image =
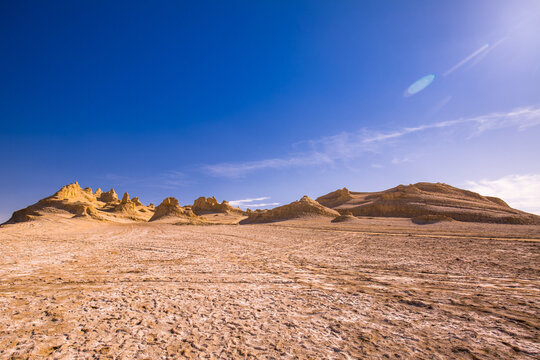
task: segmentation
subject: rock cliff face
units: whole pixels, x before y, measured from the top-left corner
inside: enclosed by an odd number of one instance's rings
[[[455,220],[470,222],[508,223],[509,224],[540,224],[540,216],[531,214],[511,208],[503,200],[492,197],[486,197],[473,192],[457,188],[441,183],[423,183],[410,185],[402,185],[383,191],[370,193],[366,192],[351,192],[345,188],[317,198],[318,202],[343,214],[348,212],[355,216],[390,217],[402,217],[413,218],[428,215],[439,215]]]
[[[264,211],[248,212],[248,218],[241,221],[241,224],[273,222],[306,217],[325,217],[334,218],[340,215],[337,211],[328,208],[320,204],[307,196],[304,196],[298,201],[269,210]]]
[[[211,213],[229,213],[227,214],[236,213],[240,214],[244,212],[240,208],[232,207],[229,202],[224,200],[221,204],[217,201],[215,197],[210,197],[208,198],[204,197],[200,197],[195,200],[193,205],[191,207],[195,214],[200,215]]]

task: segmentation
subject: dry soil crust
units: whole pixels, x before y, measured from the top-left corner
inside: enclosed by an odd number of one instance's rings
[[[463,358],[540,358],[539,330],[540,326],[540,243],[532,240],[468,238],[464,229],[458,237],[447,236],[451,228],[446,228],[443,237],[437,237],[437,228],[411,226],[410,234],[401,233],[406,227],[387,235],[350,227],[340,231],[327,225],[288,223],[265,225],[180,226],[161,224],[103,225],[72,221],[68,224],[29,223],[0,228],[0,359],[23,358],[112,358],[127,359],[160,358],[323,358],[341,359],[360,358],[409,358],[432,359]],[[492,227],[495,234],[516,234],[515,228]],[[539,233],[537,228],[526,228],[527,237]],[[486,225],[484,234],[489,237],[490,228]]]

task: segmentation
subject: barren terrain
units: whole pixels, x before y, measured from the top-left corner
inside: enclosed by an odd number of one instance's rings
[[[540,358],[540,226],[461,223],[455,222],[416,226],[407,219],[361,218],[355,223],[332,224],[329,219],[287,221],[269,224],[196,226],[155,223],[110,224],[67,218],[25,222],[0,228],[0,359],[35,358],[108,358],[131,359],[160,358],[312,358],[349,359],[362,358],[477,359]]]

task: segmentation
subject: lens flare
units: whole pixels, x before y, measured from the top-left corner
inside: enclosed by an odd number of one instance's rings
[[[430,74],[421,78],[408,87],[404,95],[407,96],[411,96],[421,91],[431,84],[435,78],[435,74]]]

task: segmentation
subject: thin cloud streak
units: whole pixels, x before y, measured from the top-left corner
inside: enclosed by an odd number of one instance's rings
[[[270,199],[270,197],[259,197],[257,198],[252,198],[237,200],[229,201],[230,204],[235,206],[239,206],[247,203],[251,203],[254,201],[261,201]]]
[[[405,128],[389,132],[371,132],[364,130],[353,133],[343,133],[315,140],[306,141],[313,150],[298,154],[292,154],[288,157],[282,158],[267,159],[237,163],[223,163],[205,166],[201,169],[210,175],[231,178],[238,178],[255,171],[270,169],[279,169],[304,166],[331,165],[340,160],[344,161],[354,159],[368,152],[372,152],[388,143],[413,134],[433,130],[467,125],[472,126],[469,137],[478,136],[487,131],[505,128],[515,128],[520,131],[540,125],[540,107],[529,107],[516,109],[506,113],[493,113],[481,116],[444,121]]]
[[[106,174],[103,178],[113,181],[117,184],[122,186],[134,184],[151,187],[166,189],[175,189],[189,185],[190,183],[185,174],[182,172],[174,170],[170,170],[156,175],[142,177],[118,175],[119,174]]]
[[[280,204],[281,203],[275,202],[273,203],[260,203],[254,204],[244,205],[244,207],[249,208],[254,208],[254,209],[271,206],[276,206]]]
[[[275,206],[280,204],[276,202],[270,203],[254,203],[254,202],[266,200],[270,199],[270,197],[266,197],[251,198],[229,201],[230,205],[239,207],[244,208],[258,208],[268,206]]]
[[[489,44],[485,44],[462,60],[456,64],[444,73],[443,72],[443,77],[445,77],[449,75],[453,72],[467,63],[485,51],[489,48]]]

